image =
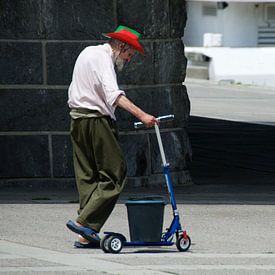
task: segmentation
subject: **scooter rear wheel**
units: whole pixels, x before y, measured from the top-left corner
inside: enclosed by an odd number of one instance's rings
[[[121,237],[117,235],[112,235],[111,237],[106,240],[106,245],[108,248],[108,252],[113,253],[119,253],[121,250],[123,246],[123,242]]]
[[[177,249],[181,252],[184,252],[188,250],[191,245],[191,240],[189,236],[186,237],[188,238],[184,238],[184,236],[179,236],[179,237],[176,242]]]

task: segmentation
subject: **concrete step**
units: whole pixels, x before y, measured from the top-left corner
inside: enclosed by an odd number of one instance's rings
[[[186,76],[187,78],[198,79],[209,79],[209,74],[208,67],[206,66],[199,66],[187,65]]]

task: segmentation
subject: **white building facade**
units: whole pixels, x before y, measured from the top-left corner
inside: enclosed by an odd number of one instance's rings
[[[230,0],[226,1],[202,0],[187,0],[187,24],[183,40],[188,61],[187,72],[196,72],[197,67],[196,62],[201,56],[208,61],[206,77],[211,80],[218,81],[225,80],[236,83],[269,86],[275,86],[275,1],[261,0]],[[207,67],[201,67],[204,73]]]
[[[222,1],[209,1],[187,0],[187,13],[188,17],[187,24],[185,31],[184,40],[185,45],[189,47],[199,47],[204,46],[205,34],[208,33],[221,34],[221,46],[228,47],[246,47],[269,46],[275,46],[275,1],[236,0]]]

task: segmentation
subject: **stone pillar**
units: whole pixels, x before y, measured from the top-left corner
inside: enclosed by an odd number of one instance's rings
[[[120,85],[131,99],[141,107],[154,115],[175,114],[175,121],[162,127],[165,149],[175,177],[175,184],[183,184],[191,182],[187,168],[187,162],[191,154],[186,128],[189,112],[189,102],[185,87],[181,84],[185,76],[186,62],[183,45],[181,41],[186,19],[185,0],[142,0],[138,1],[104,0],[100,1],[82,0],[67,1],[39,0],[10,1],[4,0],[0,2],[0,133],[0,186],[20,184],[31,185],[42,184],[66,186],[75,184],[72,161],[72,150],[69,135],[69,119],[67,103],[67,89],[70,82],[75,60],[82,49],[89,45],[95,45],[106,41],[101,34],[112,31],[121,23],[143,32],[142,41],[146,52],[146,56],[136,56],[123,73],[118,76]],[[121,143],[127,158],[129,169],[129,186],[149,186],[163,182],[156,139],[152,130],[134,131],[133,126],[134,118],[123,110],[118,110],[117,115],[121,132]]]

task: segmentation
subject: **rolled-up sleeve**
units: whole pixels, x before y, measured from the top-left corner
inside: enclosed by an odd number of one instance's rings
[[[121,95],[125,95],[125,93],[124,91],[119,89],[117,82],[117,80],[116,75],[114,70],[113,65],[111,65],[105,67],[102,74],[102,82],[103,88],[105,95],[105,99],[108,105],[110,106],[114,106],[115,103],[117,98]]]

